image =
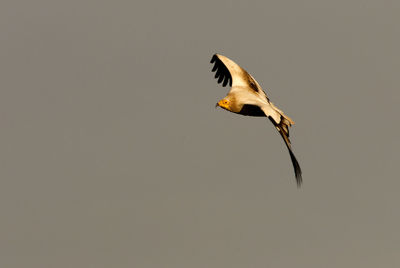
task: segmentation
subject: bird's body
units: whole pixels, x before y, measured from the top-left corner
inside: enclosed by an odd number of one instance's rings
[[[268,117],[275,126],[284,140],[290,154],[294,169],[297,183],[300,187],[302,181],[301,170],[297,160],[292,152],[291,145],[289,138],[289,127],[294,124],[293,120],[286,115],[271,102],[266,94],[261,87],[253,77],[237,64],[228,58],[218,54],[214,54],[210,62],[215,64],[212,71],[216,71],[215,78],[218,78],[218,83],[223,82],[223,86],[225,86],[229,83],[231,89],[225,98],[219,101],[216,106],[218,106],[231,112],[247,116],[253,116]]]

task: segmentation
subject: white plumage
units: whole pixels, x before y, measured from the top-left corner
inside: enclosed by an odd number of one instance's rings
[[[216,105],[229,111],[235,113],[248,116],[255,116],[268,117],[275,126],[282,137],[288,149],[293,165],[298,186],[300,186],[302,182],[302,172],[297,160],[293,153],[290,140],[289,139],[289,127],[293,125],[294,123],[292,119],[286,115],[271,102],[266,94],[256,80],[251,75],[232,60],[222,55],[214,54],[210,62],[215,64],[212,71],[216,71],[215,77],[224,87],[229,83],[231,88],[226,97],[219,101]]]

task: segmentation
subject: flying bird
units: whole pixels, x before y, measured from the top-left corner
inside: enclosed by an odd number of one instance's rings
[[[247,116],[268,117],[274,125],[283,139],[288,149],[293,166],[297,184],[299,187],[302,182],[302,172],[299,164],[292,150],[289,135],[289,127],[293,125],[294,121],[286,115],[271,102],[266,94],[256,80],[251,75],[232,60],[222,55],[214,54],[211,60],[214,65],[212,72],[216,72],[215,77],[224,88],[228,83],[231,88],[228,94],[215,105],[231,112]]]

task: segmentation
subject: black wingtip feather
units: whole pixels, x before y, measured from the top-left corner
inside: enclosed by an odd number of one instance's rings
[[[289,139],[282,126],[283,125],[276,124],[274,120],[270,117],[268,117],[275,126],[278,127],[279,131],[280,134],[284,141],[287,148],[289,152],[292,163],[294,170],[296,180],[298,189],[301,186],[302,182],[302,172],[299,164],[291,148],[291,144]]]
[[[225,87],[229,81],[229,78],[227,77],[226,76],[223,83],[223,87]]]
[[[214,63],[215,62],[217,57],[215,53],[212,57],[211,61],[210,62],[210,63]]]
[[[223,80],[222,86],[225,87],[228,83],[231,87],[232,85],[232,77],[228,69],[224,64],[218,57],[217,54],[214,54],[211,59],[210,64],[214,63],[214,65],[212,69],[212,73],[216,71],[215,78],[218,79],[218,83],[221,83]]]
[[[221,74],[219,68],[216,72],[216,73],[214,77],[217,79],[220,75]]]
[[[289,152],[293,166],[295,174],[297,185],[299,187],[301,186],[302,182],[302,172],[299,164],[292,150],[289,147]]]

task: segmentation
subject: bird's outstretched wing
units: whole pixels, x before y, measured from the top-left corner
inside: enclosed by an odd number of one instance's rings
[[[299,188],[302,181],[302,172],[299,164],[293,152],[291,147],[291,143],[289,137],[289,128],[294,122],[280,110],[276,106],[270,103],[261,107],[262,110],[274,125],[283,139],[287,148],[288,149],[293,166],[297,184]]]
[[[214,63],[214,68],[213,66],[212,72],[215,72],[216,70],[215,78],[218,79],[218,83],[221,83],[223,80],[223,82],[222,86],[225,87],[229,82],[229,86],[233,87],[232,86],[232,77],[231,73],[228,68],[218,56],[217,54],[214,54],[210,62],[210,63]]]
[[[260,108],[264,113],[274,125],[283,139],[288,150],[289,150],[290,158],[292,161],[294,172],[296,178],[297,185],[299,188],[303,180],[301,174],[301,169],[299,163],[296,158],[292,150],[292,145],[289,138],[289,128],[294,122],[286,115],[280,110],[272,103],[267,104],[269,105],[264,105]]]
[[[225,56],[217,54],[214,54],[212,58],[210,63],[214,63],[214,68],[213,66],[212,72],[216,71],[215,78],[218,79],[218,84],[223,82],[222,86],[225,87],[229,83],[230,86],[233,87],[239,86],[249,88],[257,93],[265,96],[269,100],[267,96],[255,79],[245,70],[233,61]]]
[[[281,122],[280,124],[276,124],[273,122],[282,137],[289,152],[290,156],[293,166],[296,180],[298,187],[300,187],[302,183],[302,172],[299,164],[293,152],[291,147],[291,143],[289,137],[289,132],[287,126]]]

